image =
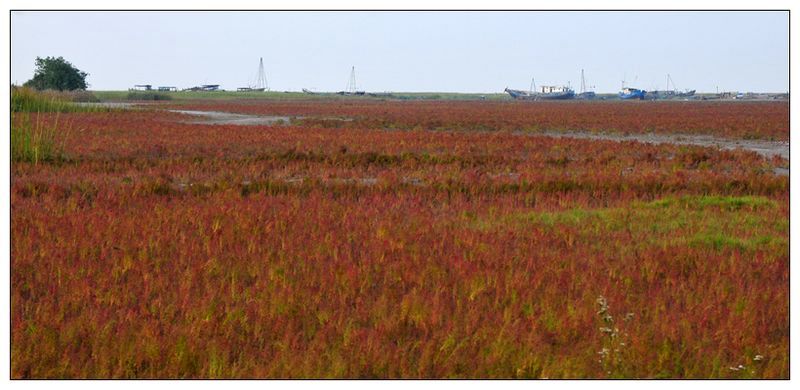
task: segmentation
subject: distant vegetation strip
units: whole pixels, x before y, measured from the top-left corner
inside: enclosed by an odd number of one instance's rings
[[[144,100],[155,101],[168,100],[172,100],[172,95],[163,92],[147,91],[129,91],[126,98],[128,100],[137,100],[141,101]]]
[[[405,100],[511,100],[508,95],[499,93],[490,93],[486,94],[472,93],[422,92],[383,93],[376,96],[343,96],[332,93],[315,93],[311,94],[299,92],[270,91],[266,92],[204,91],[186,91],[166,92],[144,91],[93,91],[93,94],[103,101],[146,100],[155,100],[153,99],[136,99],[142,94],[150,94],[167,97],[172,100],[236,100],[240,99],[253,100],[272,100],[311,99],[315,100],[326,99],[353,100],[379,100],[384,99]]]
[[[109,111],[114,110],[108,106],[89,104],[75,104],[78,103],[99,103],[100,101],[93,93],[86,91],[55,91],[51,90],[39,91],[31,88],[12,86],[11,112],[16,112],[88,112]]]

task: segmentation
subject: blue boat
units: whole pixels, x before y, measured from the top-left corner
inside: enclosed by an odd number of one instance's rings
[[[629,87],[625,87],[619,94],[620,99],[626,100],[635,99],[643,100],[645,97],[647,92],[644,90]]]
[[[539,99],[548,100],[567,100],[575,98],[575,92],[570,88],[566,86],[541,86],[541,93],[537,94]]]

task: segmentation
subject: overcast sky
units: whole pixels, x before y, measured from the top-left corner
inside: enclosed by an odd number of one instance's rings
[[[577,90],[580,86],[580,70],[585,68],[587,83],[599,92],[617,92],[624,78],[629,86],[664,89],[668,72],[679,89],[784,92],[788,91],[789,62],[788,12],[81,12],[12,12],[12,80],[21,84],[32,77],[35,57],[62,56],[89,75],[90,90],[117,90],[140,84],[186,87],[201,84],[221,84],[222,88],[235,89],[255,81],[259,57],[263,57],[269,86],[274,90],[340,91],[347,86],[351,66],[355,66],[358,88],[367,91],[410,91],[501,92],[505,87],[528,89],[534,76],[537,84],[570,84]]]

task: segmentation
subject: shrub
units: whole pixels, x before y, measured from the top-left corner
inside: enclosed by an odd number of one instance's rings
[[[46,93],[53,95],[72,102],[80,102],[97,103],[101,101],[91,92],[83,90],[76,90],[74,91],[46,91]]]
[[[41,58],[37,57],[35,61],[36,70],[33,78],[25,83],[25,86],[31,87],[40,90],[50,89],[62,91],[85,90],[88,86],[86,79],[88,73],[80,71],[69,62],[62,57],[51,57]]]

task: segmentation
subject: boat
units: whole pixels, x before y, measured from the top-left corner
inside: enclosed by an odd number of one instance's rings
[[[669,74],[667,74],[667,90],[671,92],[671,96],[679,98],[684,98],[691,97],[695,95],[696,90],[686,90],[679,92],[676,87],[674,82]],[[669,85],[672,84],[672,90],[669,90]]]
[[[581,88],[580,92],[576,97],[577,99],[586,100],[590,100],[595,98],[596,96],[596,92],[587,90],[585,82],[584,74],[584,70],[582,68],[581,73]]]
[[[535,84],[532,80],[532,88],[528,91],[505,88],[504,92],[508,93],[511,97],[517,100],[565,100],[572,99],[576,96],[574,90],[567,86],[542,86],[534,93],[534,86]]]
[[[198,86],[195,86],[190,88],[186,88],[181,91],[193,91],[197,92],[200,91],[207,92],[220,91],[219,86],[220,85],[202,85]]]
[[[258,88],[244,87],[240,87],[236,89],[239,92],[262,92],[266,89],[264,88]]]
[[[347,87],[344,91],[337,92],[338,95],[349,96],[362,96],[367,93],[364,91],[358,91],[356,85],[356,79],[354,65],[351,69],[351,72]]]
[[[624,87],[619,94],[619,98],[625,100],[631,100],[635,99],[642,100],[646,97],[647,91],[635,88],[629,87]]]
[[[531,92],[527,91],[510,89],[505,87],[504,92],[508,93],[513,99],[520,100],[534,100],[535,96]]]
[[[237,92],[263,92],[268,90],[268,86],[263,63],[263,58],[260,58],[259,67],[255,79],[256,79],[254,84],[246,87],[241,87],[237,88]]]
[[[647,93],[647,99],[657,100],[660,99],[687,98],[692,97],[696,94],[696,90],[689,90],[679,91],[675,85],[669,74],[667,74],[666,82],[667,80],[666,90],[658,90],[652,91]],[[670,84],[672,85],[672,89],[670,89]]]
[[[570,88],[566,86],[541,86],[541,92],[537,94],[538,99],[549,100],[564,100],[573,99],[575,96],[575,92]]]

